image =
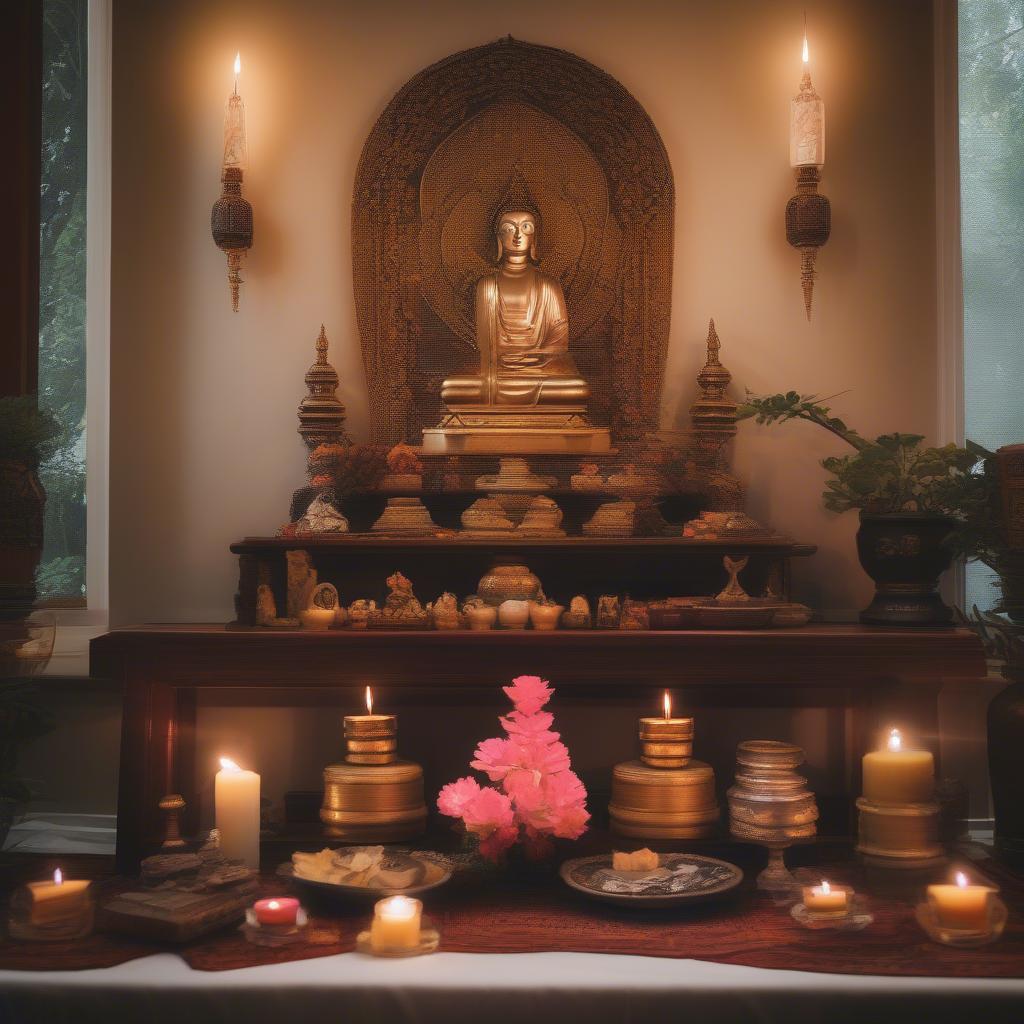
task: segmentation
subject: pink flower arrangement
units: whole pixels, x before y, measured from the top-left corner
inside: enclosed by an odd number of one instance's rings
[[[487,739],[479,743],[470,766],[486,774],[493,786],[482,786],[470,775],[443,787],[437,803],[442,814],[462,820],[467,831],[478,836],[481,855],[498,861],[509,847],[521,840],[530,859],[539,859],[551,852],[553,838],[575,839],[583,834],[590,816],[586,809],[586,789],[571,768],[569,754],[558,733],[551,731],[553,715],[543,710],[553,692],[547,682],[536,676],[519,676],[504,691],[514,705],[514,710],[499,720],[507,736]]]

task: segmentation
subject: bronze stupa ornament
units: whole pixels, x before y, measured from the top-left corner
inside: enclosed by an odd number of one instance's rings
[[[297,413],[300,424],[298,431],[311,451],[321,444],[347,444],[349,440],[344,428],[346,408],[336,395],[339,377],[334,367],[327,361],[328,341],[323,323],[316,344],[317,359],[304,376],[309,394],[300,401]]]

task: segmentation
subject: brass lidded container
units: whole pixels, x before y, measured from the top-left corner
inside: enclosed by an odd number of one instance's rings
[[[664,718],[641,718],[640,725],[641,759],[620,763],[613,768],[611,799],[609,805],[610,826],[613,833],[634,838],[657,839],[691,839],[707,837],[713,833],[719,817],[713,768],[705,763],[691,759],[694,730],[693,718],[672,718],[670,705],[666,694]]]
[[[371,715],[345,716],[344,725],[347,752],[344,761],[328,765],[324,770],[324,799],[320,814],[325,835],[356,843],[381,843],[405,840],[420,836],[425,832],[427,815],[425,802],[422,768],[417,764],[399,759],[397,755],[397,717],[392,715]],[[368,690],[367,699],[368,710],[373,706]]]
[[[892,804],[876,803],[862,796],[855,801],[858,811],[858,843],[856,849],[868,865],[878,867],[914,870],[931,868],[945,861],[945,851],[939,836],[940,807],[936,802]]]
[[[742,741],[737,747],[735,781],[727,794],[730,812],[730,834],[736,839],[764,846],[769,850],[769,863],[757,878],[757,888],[773,893],[792,893],[800,887],[785,865],[784,850],[794,843],[811,839],[816,835],[818,814],[815,796],[807,787],[806,779],[795,770],[805,760],[803,749],[793,744],[770,740]]]

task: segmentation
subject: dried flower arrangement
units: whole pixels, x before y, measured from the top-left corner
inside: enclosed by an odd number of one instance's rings
[[[478,746],[470,766],[486,774],[493,786],[482,786],[470,775],[444,786],[438,798],[438,809],[445,815],[460,819],[468,832],[477,836],[481,855],[498,862],[509,848],[519,841],[530,859],[540,859],[552,852],[554,838],[577,839],[585,832],[590,815],[586,809],[586,791],[579,777],[571,770],[569,753],[558,733],[552,732],[553,714],[542,710],[554,691],[538,676],[518,676],[504,691],[515,707],[509,715],[499,718],[506,737],[485,739]]]

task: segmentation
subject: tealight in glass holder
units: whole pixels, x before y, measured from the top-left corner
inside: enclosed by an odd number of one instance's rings
[[[11,938],[25,941],[48,942],[64,942],[84,937],[92,932],[94,923],[94,905],[90,882],[63,878],[61,871],[57,868],[52,881],[33,882],[19,889],[12,895],[9,907],[8,932]]]
[[[804,927],[812,930],[829,929],[848,931],[859,931],[873,922],[874,918],[866,909],[862,899],[850,887],[832,884],[823,879],[818,885],[802,886],[802,899],[791,907],[790,914],[793,919]]]
[[[998,940],[1002,934],[1008,917],[1007,909],[995,887],[969,884],[963,873],[957,873],[956,884],[928,885],[926,900],[917,905],[916,918],[930,939],[945,945],[967,948],[984,946]]]
[[[432,953],[438,948],[440,936],[429,920],[423,917],[421,900],[397,895],[380,900],[376,903],[370,929],[359,933],[356,940],[357,951],[369,955],[387,958],[400,958],[417,956]]]
[[[259,900],[246,910],[245,922],[240,929],[249,943],[262,946],[277,947],[292,944],[304,940],[308,924],[308,917],[298,900],[290,897],[278,897]]]

